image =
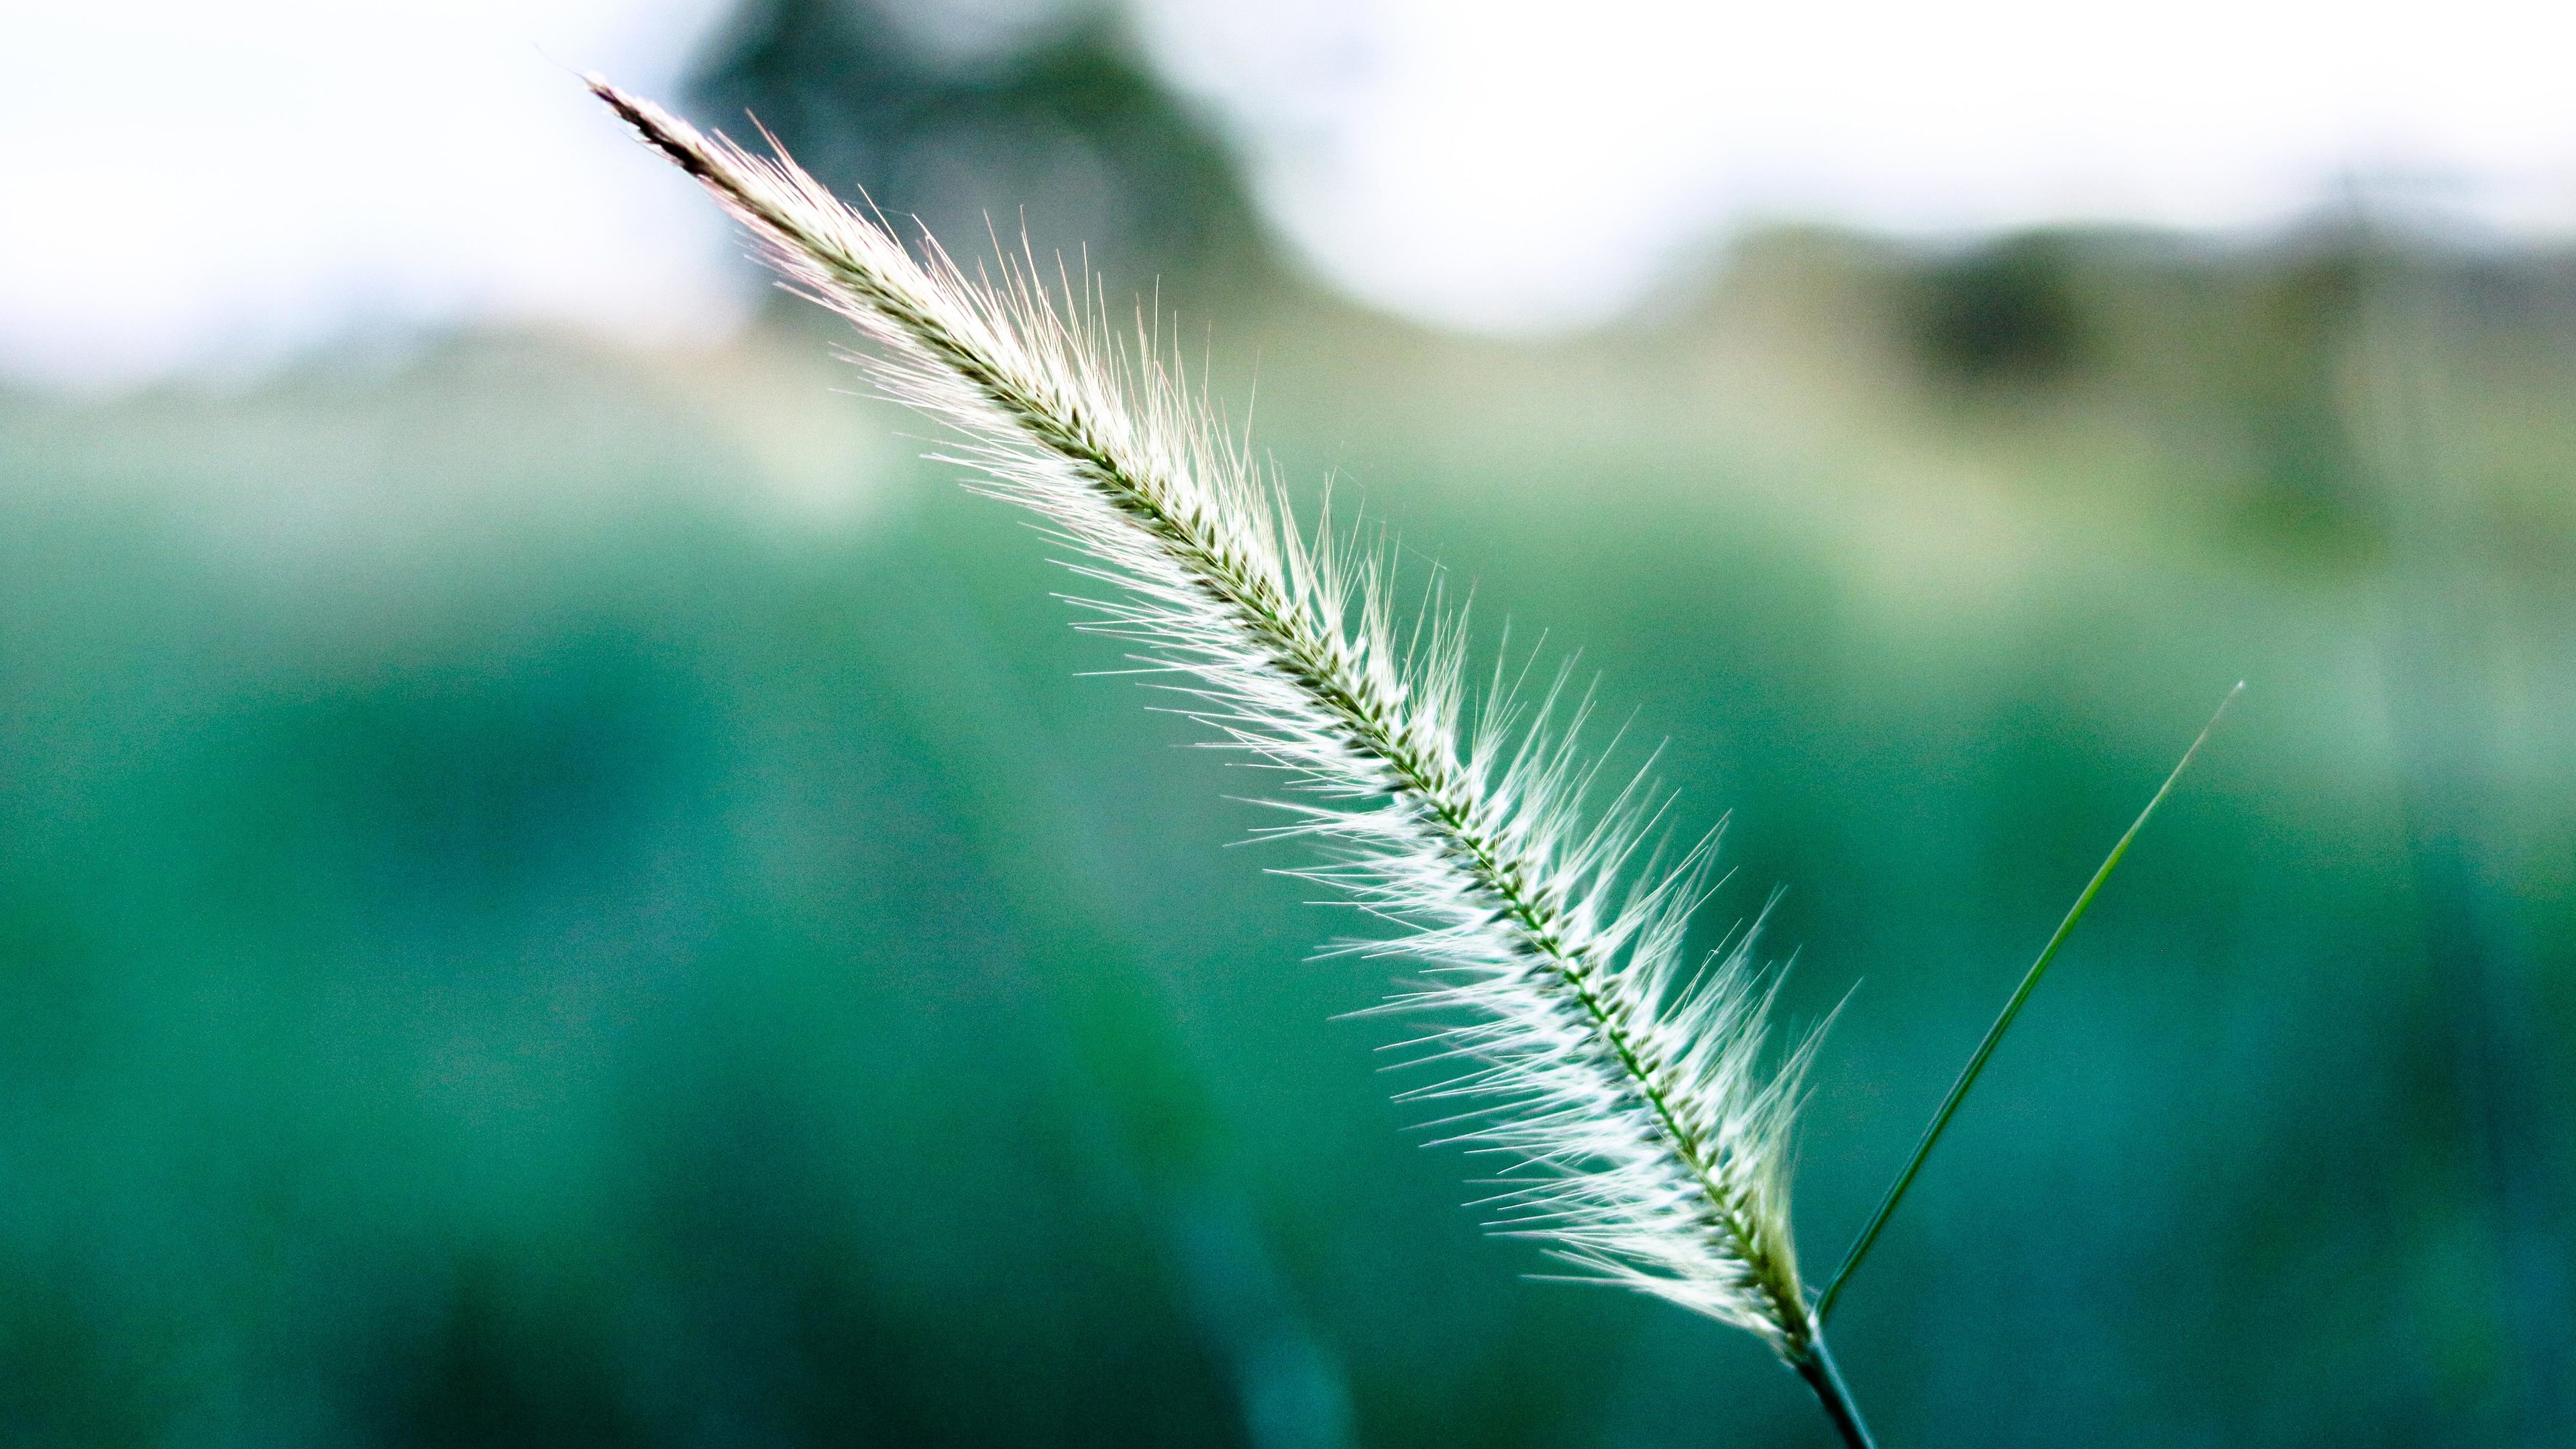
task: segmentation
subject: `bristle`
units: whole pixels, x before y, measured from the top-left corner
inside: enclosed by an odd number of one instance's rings
[[[884,391],[957,430],[946,455],[972,472],[971,487],[1034,510],[1112,592],[1082,603],[1086,627],[1121,638],[1181,689],[1182,708],[1226,747],[1279,771],[1284,833],[1312,839],[1326,858],[1299,873],[1392,925],[1395,934],[1354,948],[1403,963],[1417,982],[1383,1008],[1435,1020],[1418,1053],[1460,1074],[1406,1096],[1464,1117],[1456,1140],[1507,1158],[1502,1195],[1490,1200],[1497,1230],[1540,1239],[1589,1276],[1635,1287],[1760,1334],[1791,1362],[1808,1361],[1814,1331],[1790,1239],[1786,1183],[1790,1133],[1812,1036],[1767,1073],[1762,1063],[1770,999],[1747,932],[1693,983],[1685,930],[1706,889],[1712,840],[1656,866],[1666,796],[1642,775],[1588,811],[1601,763],[1575,743],[1590,704],[1561,672],[1532,700],[1513,681],[1529,672],[1498,664],[1488,694],[1471,702],[1464,623],[1432,605],[1418,625],[1398,630],[1384,566],[1296,527],[1274,484],[1159,347],[1150,317],[1123,337],[1094,288],[1006,254],[996,282],[971,279],[926,237],[917,256],[880,222],[836,200],[782,155],[763,159],[594,79],[591,87],[652,146],[697,178],[750,229],[791,284],[852,319],[880,348],[862,361]]]

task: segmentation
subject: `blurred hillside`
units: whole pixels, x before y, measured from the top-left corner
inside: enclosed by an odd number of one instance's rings
[[[0,1436],[15,1444],[1821,1444],[1826,1430],[1755,1342],[1639,1299],[1520,1280],[1540,1259],[1477,1234],[1458,1153],[1420,1150],[1376,1069],[1376,967],[1304,958],[1345,923],[1303,906],[1223,774],[1066,625],[1043,541],[920,462],[919,423],[847,395],[818,320],[783,306],[726,349],[648,355],[555,335],[472,335],[326,355],[251,386],[0,400],[0,1387]],[[1039,239],[1093,235],[1120,286],[1152,281],[1305,498],[1325,479],[1402,537],[1407,572],[1470,581],[1486,627],[1578,652],[1703,825],[1733,812],[1710,942],[1784,888],[1769,936],[1798,1022],[1844,1005],[1818,1070],[1797,1195],[1810,1273],[1827,1272],[1991,1012],[2092,866],[2231,683],[2250,692],[2042,991],[1836,1320],[1839,1353],[1889,1444],[2549,1444],[2570,1432],[2570,1052],[2576,1049],[2576,489],[2576,257],[2483,247],[2367,208],[2260,241],[2052,232],[1948,251],[1786,228],[1748,238],[1618,329],[1518,344],[1430,334],[1336,301],[1272,258],[1211,136],[1094,28],[945,60],[867,9],[775,0],[710,51],[704,110],[751,105],[828,174],[938,225],[1023,194]]]

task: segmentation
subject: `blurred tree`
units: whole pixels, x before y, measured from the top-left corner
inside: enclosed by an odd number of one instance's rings
[[[1226,148],[1132,54],[1112,16],[1095,4],[994,0],[745,0],[702,62],[691,90],[699,111],[721,123],[749,111],[810,170],[843,194],[862,191],[892,217],[915,216],[964,259],[989,249],[988,227],[1010,242],[1024,226],[1039,255],[1084,256],[1123,286],[1145,284],[1153,274],[1256,263],[1263,254],[1248,197]]]
[[[1921,275],[1916,320],[1917,339],[1928,366],[1937,374],[1963,383],[2035,387],[2058,381],[2083,358],[2085,324],[2069,280],[2069,241],[2061,234],[2035,233],[2007,239],[1956,258],[1930,263]]]

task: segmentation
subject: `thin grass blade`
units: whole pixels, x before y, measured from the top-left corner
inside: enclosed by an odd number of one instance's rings
[[[2224,699],[2149,802],[2112,848],[2002,1009],[1939,1106],[1903,1170],[1899,1173],[1818,1301],[1814,1315],[1821,1324],[1828,1316],[1848,1280],[1875,1244],[1894,1211],[1912,1185],[1947,1126],[2039,982],[2151,816],[2158,810],[2245,685],[2240,680]]]

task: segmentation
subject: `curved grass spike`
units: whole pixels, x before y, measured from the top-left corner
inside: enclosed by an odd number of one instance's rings
[[[2010,997],[1942,1101],[1911,1155],[1816,1303],[1815,1316],[1821,1323],[1831,1311],[1850,1277],[1874,1245],[1894,1211],[1912,1185],[1953,1116],[2043,976],[2145,824],[2169,794],[2245,685],[2240,680],[2221,701],[2215,712],[2135,820],[2115,844]]]
[[[859,360],[882,390],[955,430],[948,458],[971,470],[971,487],[1035,511],[1108,597],[1080,602],[1090,627],[1124,640],[1225,747],[1277,772],[1285,834],[1320,844],[1326,862],[1301,873],[1392,926],[1394,935],[1352,948],[1411,964],[1420,982],[1389,1007],[1436,1017],[1422,1047],[1462,1075],[1412,1096],[1451,1103],[1464,1114],[1460,1140],[1507,1161],[1496,1230],[1539,1239],[1587,1276],[1644,1290],[1759,1335],[1812,1387],[1848,1446],[1870,1443],[1825,1345],[1798,1274],[1787,1209],[1789,1138],[1813,1035],[1763,1070],[1770,999],[1747,934],[1704,972],[1685,950],[1689,917],[1709,890],[1710,839],[1659,865],[1665,796],[1641,776],[1594,810],[1584,802],[1602,767],[1574,744],[1588,704],[1556,687],[1522,702],[1499,667],[1486,697],[1470,698],[1464,623],[1433,607],[1414,629],[1397,629],[1383,568],[1300,532],[1271,479],[1161,349],[1148,318],[1122,339],[1096,286],[1062,274],[1051,289],[1025,248],[992,278],[967,275],[928,237],[911,252],[879,221],[843,205],[785,158],[761,158],[594,79],[597,95],[745,225],[790,285],[851,319],[877,346]]]

